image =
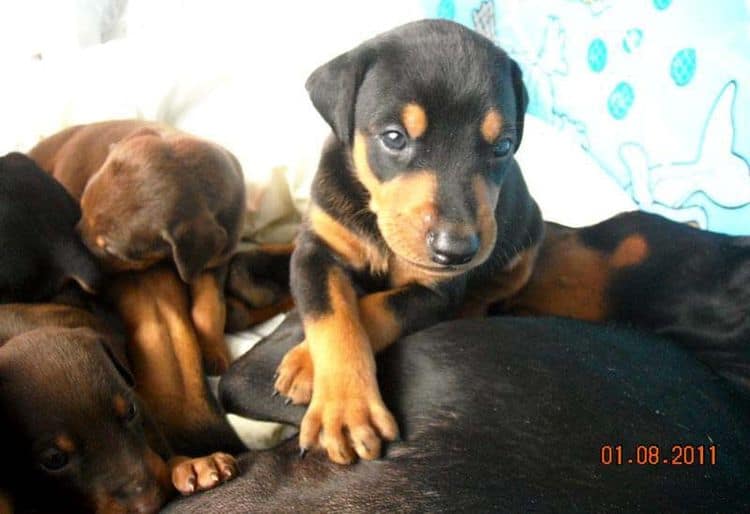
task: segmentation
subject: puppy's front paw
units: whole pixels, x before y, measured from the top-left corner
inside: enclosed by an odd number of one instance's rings
[[[341,464],[350,464],[358,457],[367,460],[379,458],[381,451],[381,440],[394,440],[398,435],[398,427],[392,415],[385,406],[375,385],[375,391],[363,394],[343,388],[336,390],[336,394],[319,395],[315,392],[310,406],[302,422],[300,429],[300,448],[307,449],[317,446],[324,448],[332,461]]]
[[[290,399],[292,403],[300,405],[309,403],[312,395],[313,375],[313,366],[307,342],[302,342],[287,352],[277,370],[277,378],[274,385],[275,389],[280,393]]]
[[[238,473],[237,464],[234,457],[226,453],[218,452],[207,456],[198,458],[176,457],[170,461],[172,484],[182,495],[188,495],[213,488],[228,480],[235,478]]]

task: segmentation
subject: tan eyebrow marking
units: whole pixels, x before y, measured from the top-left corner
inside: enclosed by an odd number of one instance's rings
[[[402,110],[401,117],[402,122],[409,136],[414,139],[421,137],[426,131],[428,124],[427,114],[422,106],[415,102],[410,102],[405,105]]]
[[[499,135],[502,129],[503,121],[502,117],[498,111],[494,108],[491,108],[485,115],[480,128],[481,133],[486,142],[493,144]]]

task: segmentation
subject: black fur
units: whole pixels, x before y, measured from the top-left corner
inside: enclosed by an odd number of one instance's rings
[[[253,454],[245,461],[244,476],[214,492],[173,504],[168,512],[200,512],[208,507],[226,512],[274,511],[379,512],[740,512],[750,508],[746,479],[750,470],[750,420],[747,402],[682,349],[660,338],[632,331],[568,320],[506,317],[441,324],[403,339],[378,356],[379,379],[385,402],[399,419],[402,439],[389,445],[383,460],[340,467],[314,452],[300,461],[295,440],[273,451]],[[271,396],[272,375],[281,356],[301,337],[300,319],[292,316],[271,336],[235,363],[219,385],[224,405],[230,411],[257,418],[298,424],[305,410]],[[627,465],[627,458],[636,459],[636,445],[658,445],[663,458],[671,459],[673,445],[714,445],[718,448],[717,465]],[[622,444],[625,464],[606,466],[600,462],[601,446]]]
[[[435,201],[445,220],[460,222],[477,218],[471,181],[480,172],[484,179],[502,185],[496,210],[497,242],[489,259],[459,276],[440,279],[429,285],[434,297],[426,299],[424,287],[417,285],[406,290],[390,303],[397,318],[414,309],[424,311],[405,320],[404,334],[455,314],[467,288],[484,287],[488,278],[504,268],[518,253],[535,245],[542,236],[541,213],[529,193],[513,156],[500,161],[491,159],[492,146],[479,138],[478,124],[489,108],[501,106],[504,133],[517,149],[522,137],[523,119],[528,100],[518,66],[504,52],[483,36],[452,22],[429,20],[408,24],[381,35],[318,68],[305,84],[315,107],[331,126],[334,134],[325,145],[312,189],[312,202],[352,232],[387,255],[391,251],[377,225],[377,215],[369,207],[370,195],[356,176],[351,159],[351,147],[356,130],[368,138],[368,160],[379,181],[387,181],[402,173],[428,169],[437,172],[438,188]],[[303,227],[291,266],[291,287],[296,302],[305,315],[316,316],[330,311],[326,275],[333,265],[348,272],[358,292],[365,293],[387,289],[387,277],[370,275],[353,269],[307,228]],[[429,113],[429,130],[398,158],[384,152],[379,142],[380,132],[399,122],[402,107],[414,100]]]
[[[750,237],[734,237],[698,229],[645,212],[629,212],[580,231],[580,240],[594,248],[610,251],[622,240],[631,234],[639,234],[648,242],[649,254],[642,263],[619,271],[612,279],[607,292],[611,307],[611,318],[618,322],[631,324],[665,336],[692,350],[706,363],[750,395]]]
[[[0,261],[0,303],[49,300],[69,282],[77,282],[92,292],[101,286],[102,277],[94,258],[81,242],[75,231],[75,227],[80,217],[80,209],[75,201],[58,182],[38,167],[31,159],[20,153],[10,153],[0,159]]]

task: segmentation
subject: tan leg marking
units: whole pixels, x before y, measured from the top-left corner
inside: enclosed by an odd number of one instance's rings
[[[319,446],[323,447],[332,461],[343,464],[352,462],[356,456],[366,459],[374,459],[380,455],[381,438],[391,440],[396,437],[398,430],[394,419],[383,403],[376,380],[373,354],[367,334],[360,321],[356,295],[348,279],[340,269],[332,269],[327,278],[332,313],[320,317],[304,319],[306,339],[312,363],[315,370],[311,402],[300,428],[300,445],[304,448]],[[286,369],[286,362],[279,367],[279,378],[283,379],[291,370]],[[290,387],[294,387],[294,381],[290,381]]]
[[[168,440],[177,434],[183,434],[192,428],[204,426],[220,416],[208,401],[209,393],[206,386],[199,343],[190,315],[188,293],[186,287],[173,270],[165,268],[154,268],[143,272],[120,274],[115,280],[111,293],[118,310],[126,326],[129,335],[128,354],[136,384],[135,389],[164,432]]]
[[[207,271],[200,274],[190,285],[192,302],[191,315],[197,334],[206,370],[209,375],[220,375],[225,372],[231,362],[228,349],[224,339],[224,335],[226,319],[226,306],[224,302],[223,289],[212,271]]]

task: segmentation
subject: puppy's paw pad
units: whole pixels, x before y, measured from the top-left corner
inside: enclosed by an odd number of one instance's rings
[[[236,477],[238,473],[236,460],[229,454],[218,452],[208,456],[182,460],[172,467],[172,482],[175,488],[183,495],[188,495],[213,488],[228,480]]]
[[[313,366],[308,347],[306,343],[301,343],[290,350],[283,359],[277,370],[277,377],[274,386],[276,390],[291,400],[292,403],[300,405],[309,403],[312,395],[313,371]]]

